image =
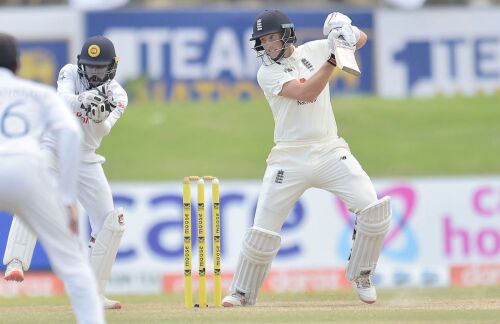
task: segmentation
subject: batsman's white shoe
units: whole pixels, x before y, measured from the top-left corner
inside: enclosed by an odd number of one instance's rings
[[[4,279],[8,281],[13,281],[22,282],[24,279],[24,275],[21,261],[17,259],[14,259],[8,263],[4,276]]]
[[[245,296],[242,295],[238,293],[233,293],[233,294],[226,296],[222,301],[222,306],[225,307],[237,307],[246,306],[247,302]]]
[[[122,304],[119,301],[111,300],[102,295],[100,297],[103,304],[104,309],[120,309],[122,308]]]
[[[370,304],[375,303],[375,302],[377,298],[376,290],[374,286],[371,281],[371,279],[369,275],[364,275],[366,276],[361,276],[355,279],[353,283],[359,296],[360,300],[368,304]]]

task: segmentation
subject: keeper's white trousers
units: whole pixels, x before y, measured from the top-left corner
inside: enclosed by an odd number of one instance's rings
[[[255,226],[274,232],[279,233],[288,214],[295,203],[308,188],[318,188],[326,190],[338,196],[352,212],[357,212],[378,200],[371,180],[354,156],[352,155],[346,142],[340,138],[329,138],[324,140],[298,144],[294,143],[285,144],[279,143],[273,148],[267,160],[267,167],[259,197],[254,222]]]
[[[85,210],[89,217],[91,228],[91,233],[92,237],[96,238],[98,233],[100,232],[107,216],[113,213],[114,209],[114,206],[112,194],[109,184],[103,170],[101,163],[84,163],[81,164],[79,177],[78,194],[78,199]]]
[[[76,235],[70,233],[67,213],[57,199],[56,189],[46,164],[39,158],[27,155],[2,155],[0,166],[0,209],[16,214],[39,238],[47,253],[54,271],[63,281],[79,323],[105,323],[102,305],[98,297],[96,280]]]

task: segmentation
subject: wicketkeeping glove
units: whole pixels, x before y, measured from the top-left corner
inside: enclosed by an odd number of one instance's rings
[[[99,123],[106,119],[110,112],[109,104],[106,104],[106,99],[101,92],[96,89],[92,89],[84,92],[79,95],[78,100],[80,103],[80,107],[83,111],[83,114],[93,120],[94,122]]]
[[[87,116],[90,111],[91,102],[92,103],[96,103],[100,102],[102,97],[96,89],[94,89],[87,91],[83,92],[78,96],[77,100],[79,103],[84,115]]]
[[[94,103],[93,101],[90,105],[90,111],[88,117],[94,121],[95,123],[99,123],[105,120],[109,115],[110,111],[106,108],[106,104],[102,98],[103,102]]]
[[[113,96],[112,92],[108,89],[107,84],[106,84],[96,88],[101,96],[104,98],[105,106],[106,104],[106,109],[110,112],[114,110],[117,107],[118,103],[113,97]]]

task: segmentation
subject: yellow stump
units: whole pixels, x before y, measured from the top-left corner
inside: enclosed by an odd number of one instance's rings
[[[191,226],[191,190],[190,181],[189,177],[185,177],[183,184],[183,217],[184,239],[184,300],[185,306],[189,308],[193,307],[192,284],[192,274],[191,276],[192,269],[191,258],[192,260]]]
[[[199,268],[199,304],[193,305],[199,307],[208,307],[207,297],[206,276],[206,241],[205,218],[205,181],[212,181],[212,223],[213,245],[214,271],[214,306],[221,306],[222,293],[221,276],[221,244],[220,239],[221,235],[220,220],[220,203],[219,182],[217,178],[212,176],[189,176],[184,178],[183,187],[183,203],[184,215],[183,219],[184,227],[184,278],[185,282],[184,291],[185,307],[193,308],[192,280],[192,248],[191,225],[191,181],[197,181],[197,226],[198,246]]]
[[[214,305],[217,307],[221,306],[222,291],[221,284],[221,244],[220,239],[221,235],[220,220],[220,203],[219,186],[219,182],[217,178],[212,179],[212,224],[213,246],[214,274]]]
[[[205,229],[204,210],[205,206],[204,201],[205,197],[204,192],[204,182],[203,178],[198,179],[197,189],[198,201],[197,208],[198,220],[197,218],[198,247],[199,269],[199,307],[207,307],[206,272],[206,252]]]

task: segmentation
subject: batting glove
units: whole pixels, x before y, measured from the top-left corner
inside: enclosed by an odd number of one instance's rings
[[[333,29],[340,28],[345,25],[351,25],[352,21],[350,18],[343,14],[338,12],[333,12],[328,15],[324,23],[323,32],[324,36],[328,36]]]

